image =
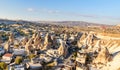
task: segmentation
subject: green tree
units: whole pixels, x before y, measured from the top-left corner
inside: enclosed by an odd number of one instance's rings
[[[14,45],[14,48],[19,48],[19,45],[15,44],[17,45]]]
[[[15,60],[15,64],[19,64],[22,63],[22,58],[23,57],[17,56]]]
[[[34,54],[30,54],[29,57],[29,59],[31,59],[37,56]]]
[[[0,69],[4,70],[5,69],[7,68],[7,64],[4,62],[0,62]]]

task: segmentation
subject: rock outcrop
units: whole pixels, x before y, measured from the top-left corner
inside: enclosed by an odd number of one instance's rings
[[[25,46],[25,51],[26,49],[27,53],[30,53],[31,49],[33,49],[33,48],[32,44],[33,40],[31,37],[28,42],[27,42]]]
[[[10,45],[9,41],[5,43],[4,49],[7,51],[9,50],[10,46]]]
[[[11,32],[8,40],[10,44],[13,44],[14,42],[14,36]]]
[[[58,49],[59,55],[66,57],[68,51],[68,47],[66,47],[64,42],[61,40],[60,41],[60,45]]]

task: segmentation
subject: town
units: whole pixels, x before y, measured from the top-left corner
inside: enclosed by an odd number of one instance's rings
[[[32,22],[22,21],[7,21],[7,19],[5,23],[5,21],[1,21],[0,28],[0,70],[120,70],[120,43],[120,29],[119,25],[115,26],[109,26],[108,29],[102,29],[102,31],[99,27],[91,26],[82,27],[70,26],[52,24],[48,24]],[[113,32],[112,31],[117,33],[114,36],[113,33],[109,33],[109,32]]]

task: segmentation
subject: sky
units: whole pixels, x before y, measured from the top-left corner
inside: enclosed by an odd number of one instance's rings
[[[0,18],[4,19],[21,20],[39,21],[84,21],[96,23],[107,24],[120,24],[120,0],[0,0]]]

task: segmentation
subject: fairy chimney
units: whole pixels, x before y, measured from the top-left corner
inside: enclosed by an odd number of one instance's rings
[[[63,36],[64,40],[67,40],[67,34],[64,34],[64,38]]]
[[[25,46],[28,41],[28,38],[24,37],[26,38],[23,38],[21,42],[22,46]]]
[[[100,44],[101,44],[101,40],[98,40],[93,48],[93,50],[97,52],[101,51],[101,47],[102,48]]]
[[[108,50],[105,46],[104,48],[102,48],[95,60],[92,62],[96,63],[100,63],[105,64],[108,62],[108,59],[110,55]]]
[[[47,33],[44,39],[43,47],[42,50],[44,50],[48,49],[48,33]]]
[[[32,36],[33,39],[36,37],[37,33],[34,33]]]
[[[40,34],[37,34],[35,38],[34,39],[34,45],[35,47],[33,48],[40,48],[38,46],[41,42],[41,38]]]
[[[9,42],[10,41],[6,42],[4,47],[6,51],[8,51],[10,46]]]
[[[59,55],[61,55],[65,57],[67,53],[67,47],[66,47],[64,42],[61,40],[60,41],[60,45],[58,49]]]
[[[11,32],[8,40],[10,43],[11,44],[15,43],[14,42],[14,36]]]
[[[83,33],[77,42],[78,47],[81,48],[83,46],[81,45],[86,45],[86,43],[87,39],[86,41],[87,34],[85,33]]]
[[[25,49],[29,54],[30,48],[32,48],[33,39],[31,37],[28,42],[27,42],[25,46]]]
[[[90,46],[92,45],[93,41],[93,34],[89,34],[87,37],[87,41],[86,44]]]

